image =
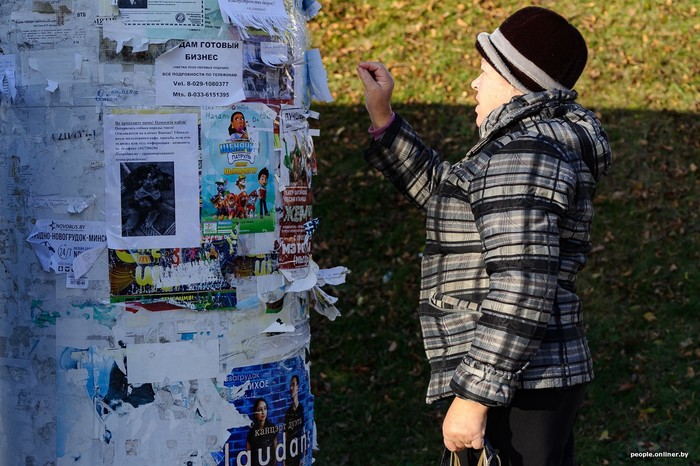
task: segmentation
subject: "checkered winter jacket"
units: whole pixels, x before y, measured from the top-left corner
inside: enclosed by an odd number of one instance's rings
[[[364,155],[369,164],[382,172],[411,202],[426,213],[426,245],[423,257],[419,312],[425,348],[432,369],[426,400],[430,402],[453,394],[491,406],[508,406],[518,388],[566,387],[587,382],[593,378],[591,357],[584,331],[581,302],[576,293],[576,277],[591,246],[590,237],[595,183],[608,172],[612,158],[607,137],[595,115],[575,102],[576,91],[546,91],[517,97],[492,112],[480,127],[480,139],[458,164],[441,161],[435,151],[425,145],[409,124],[398,115],[380,138],[372,143]]]

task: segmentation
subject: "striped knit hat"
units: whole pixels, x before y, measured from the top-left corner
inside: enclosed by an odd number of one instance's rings
[[[583,70],[587,60],[587,47],[584,39],[578,30],[564,18],[551,10],[539,7],[526,7],[516,12],[504,21],[500,27],[490,34],[483,32],[477,35],[476,47],[480,54],[514,87],[523,92],[534,92],[544,90],[567,90],[573,87]]]

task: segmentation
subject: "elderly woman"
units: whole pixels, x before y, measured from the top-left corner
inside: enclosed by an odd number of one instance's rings
[[[426,217],[427,240],[423,260],[419,311],[424,343],[431,368],[427,402],[454,396],[442,426],[445,447],[462,455],[483,447],[485,435],[497,450],[504,465],[574,465],[573,424],[587,385],[593,378],[591,357],[584,331],[581,300],[576,293],[576,277],[591,247],[590,234],[595,183],[609,171],[611,154],[606,135],[595,115],[578,104],[574,85],[585,67],[588,49],[579,31],[559,14],[545,8],[529,7],[517,11],[492,33],[479,33],[475,45],[482,58],[480,73],[470,85],[476,93],[476,120],[481,138],[457,164],[442,161],[434,150],[426,146],[408,122],[391,110],[394,80],[383,63],[360,62],[357,73],[363,84],[373,139],[364,156],[370,165],[383,173]]]

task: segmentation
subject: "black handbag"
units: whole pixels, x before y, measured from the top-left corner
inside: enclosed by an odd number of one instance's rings
[[[453,452],[445,448],[441,461],[440,466],[501,466],[501,462],[498,456],[498,451],[494,449],[488,440],[484,438],[484,448],[480,450],[469,449],[461,450],[457,452]]]

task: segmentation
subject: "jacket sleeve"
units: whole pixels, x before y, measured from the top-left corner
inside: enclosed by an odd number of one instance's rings
[[[489,292],[480,306],[480,314],[471,348],[457,369],[451,382],[451,388],[456,395],[492,406],[509,406],[517,386],[520,374],[535,354],[544,336],[555,302],[559,264],[559,220],[572,203],[576,188],[575,175],[566,161],[562,146],[546,138],[525,136],[511,141],[494,153],[485,168],[473,178],[469,188],[469,199],[482,243],[486,271],[489,277]]]
[[[425,145],[413,128],[398,113],[394,120],[378,140],[373,141],[365,152],[364,156],[367,163],[378,170],[395,185],[398,190],[416,207],[423,209],[431,194],[442,178],[449,172],[450,164],[446,162],[441,162],[437,153]]]

